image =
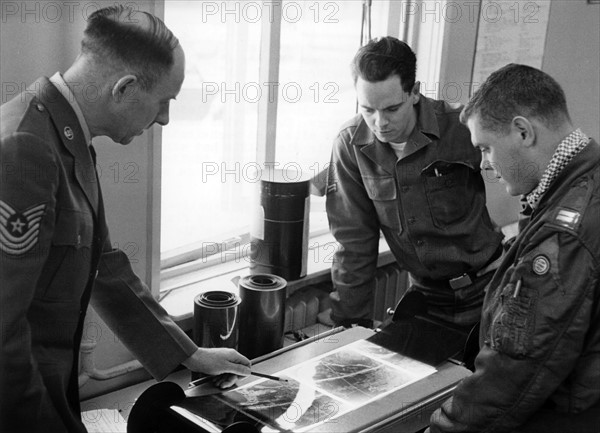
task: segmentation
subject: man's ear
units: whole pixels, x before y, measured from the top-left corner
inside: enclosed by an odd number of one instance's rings
[[[122,77],[116,82],[112,89],[112,94],[113,100],[119,103],[127,101],[132,101],[133,96],[137,90],[137,76],[130,74]]]
[[[418,81],[416,81],[412,88],[411,93],[413,97],[413,105],[418,103],[420,99],[420,82]]]
[[[534,145],[536,140],[536,132],[534,127],[532,123],[526,118],[522,116],[515,116],[511,122],[511,131],[514,135],[518,137],[519,142],[526,147],[530,147]]]

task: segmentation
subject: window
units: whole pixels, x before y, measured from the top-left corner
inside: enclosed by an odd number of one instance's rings
[[[186,53],[186,78],[177,100],[172,102],[169,127],[162,129],[161,220],[161,253],[183,248],[187,245],[220,240],[215,236],[227,237],[226,232],[242,232],[246,222],[240,216],[250,203],[250,183],[241,181],[244,167],[255,159],[257,116],[257,104],[252,102],[254,86],[258,81],[258,67],[261,24],[247,19],[241,20],[226,15],[224,21],[217,8],[230,6],[225,2],[165,1],[165,22],[176,34]]]
[[[363,1],[294,1],[272,2],[230,1],[226,2],[169,0],[164,2],[164,20],[179,39],[186,53],[186,78],[181,93],[171,107],[170,125],[162,130],[161,183],[161,267],[201,258],[204,263],[211,246],[229,240],[234,243],[247,239],[258,186],[256,171],[264,162],[259,155],[268,155],[277,166],[299,169],[305,177],[311,177],[327,166],[332,142],[340,126],[355,113],[356,105],[349,64],[360,44]],[[399,33],[400,21],[397,2],[374,0],[372,4],[372,37]],[[275,93],[277,110],[267,114],[266,124],[275,138],[271,143],[261,143],[260,104],[272,96],[269,89]],[[311,197],[310,229],[327,229],[323,198]],[[276,82],[266,82],[261,74],[261,61],[266,55],[270,72],[276,71]],[[268,51],[264,39],[269,36],[278,42],[279,49]]]

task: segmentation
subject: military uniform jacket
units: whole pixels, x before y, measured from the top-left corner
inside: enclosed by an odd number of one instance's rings
[[[509,432],[525,422],[540,409],[550,413],[577,414],[600,402],[600,150],[596,141],[592,141],[566,166],[540,201],[529,222],[515,240],[489,286],[484,303],[480,333],[480,351],[475,362],[475,372],[457,387],[452,398],[443,404],[440,419],[433,425],[441,431]],[[600,420],[595,414],[594,425],[584,431],[597,431]],[[572,426],[563,431],[583,431],[583,427]]]
[[[502,236],[491,221],[486,206],[485,187],[480,172],[481,155],[472,145],[468,129],[459,122],[460,107],[453,107],[443,101],[435,101],[421,95],[417,108],[417,125],[407,141],[403,158],[399,160],[389,144],[380,142],[359,115],[344,125],[334,142],[328,179],[326,208],[332,233],[340,245],[332,265],[332,277],[335,287],[340,293],[343,302],[333,304],[333,318],[340,319],[369,317],[378,253],[379,234],[381,230],[398,263],[415,277],[436,280],[448,280],[469,272],[475,273],[484,267],[498,250]],[[471,297],[470,293],[464,291],[464,297]]]
[[[156,379],[163,378],[194,352],[196,346],[172,321],[133,272],[125,254],[118,250],[111,250],[104,215],[102,199],[93,159],[76,116],[71,106],[48,79],[42,77],[26,91],[1,107],[0,250],[0,315],[1,335],[0,372],[0,432],[84,432],[80,417],[78,390],[78,356],[84,316],[89,302],[118,336]]]

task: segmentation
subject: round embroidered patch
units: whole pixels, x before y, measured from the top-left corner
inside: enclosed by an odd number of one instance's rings
[[[543,275],[545,274],[549,271],[550,267],[550,263],[548,258],[543,255],[538,255],[540,256],[536,256],[533,260],[532,269],[535,274],[539,275]]]

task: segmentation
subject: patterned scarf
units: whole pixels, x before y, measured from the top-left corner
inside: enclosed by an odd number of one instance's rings
[[[552,183],[573,157],[581,151],[589,143],[589,139],[579,128],[564,138],[558,146],[553,155],[537,187],[525,197],[528,203],[535,210],[541,198],[548,189]]]

